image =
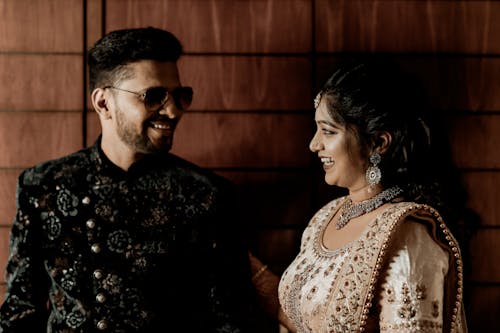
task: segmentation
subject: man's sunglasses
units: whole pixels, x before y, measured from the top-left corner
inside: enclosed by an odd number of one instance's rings
[[[187,86],[179,87],[170,92],[164,87],[153,87],[149,88],[142,92],[137,92],[124,89],[113,86],[105,86],[104,89],[109,88],[134,94],[138,96],[143,102],[147,110],[151,111],[155,111],[163,107],[168,100],[171,95],[177,109],[181,110],[185,110],[191,105],[192,101],[193,93],[193,89]]]

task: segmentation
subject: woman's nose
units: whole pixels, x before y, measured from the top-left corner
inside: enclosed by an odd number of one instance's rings
[[[318,137],[317,132],[316,132],[311,140],[309,145],[309,149],[313,152],[318,152],[320,149],[320,141]]]

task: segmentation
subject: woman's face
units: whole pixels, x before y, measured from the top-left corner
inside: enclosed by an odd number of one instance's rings
[[[328,112],[325,98],[322,98],[315,112],[316,131],[309,145],[311,151],[317,154],[321,160],[325,174],[325,180],[327,184],[347,188],[351,191],[365,187],[367,183],[365,179],[365,173],[368,166],[366,159],[361,153],[362,150],[354,134],[347,130],[346,127],[334,121]]]

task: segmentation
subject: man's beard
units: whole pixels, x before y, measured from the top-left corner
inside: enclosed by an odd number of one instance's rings
[[[119,108],[116,113],[117,119],[117,132],[120,139],[128,146],[134,149],[136,152],[146,154],[165,152],[170,151],[172,144],[172,140],[173,134],[170,136],[161,138],[166,142],[163,142],[159,145],[154,145],[147,135],[147,128],[143,128],[143,132],[139,134],[131,124],[127,122],[123,112]],[[147,124],[148,120],[143,123]]]

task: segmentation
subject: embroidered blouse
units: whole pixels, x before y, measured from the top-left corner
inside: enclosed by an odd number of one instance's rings
[[[300,333],[391,332],[466,332],[462,303],[462,265],[459,251],[455,241],[437,212],[428,206],[407,202],[392,204],[371,221],[359,238],[336,250],[328,250],[322,243],[323,234],[333,214],[344,199],[340,198],[326,205],[313,217],[303,234],[300,252],[281,277],[279,288],[280,303],[284,311]]]
[[[245,292],[250,284],[246,250],[239,246],[230,225],[233,221],[229,183],[216,175],[203,170],[171,154],[151,155],[136,163],[126,172],[113,165],[102,152],[99,141],[93,146],[57,160],[47,162],[26,170],[20,175],[17,195],[18,211],[12,227],[7,273],[7,292],[0,310],[0,332],[141,332],[240,332],[240,312],[244,312]]]

